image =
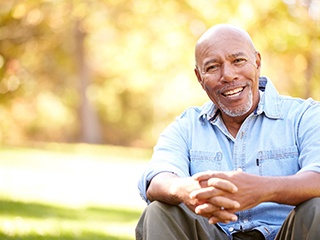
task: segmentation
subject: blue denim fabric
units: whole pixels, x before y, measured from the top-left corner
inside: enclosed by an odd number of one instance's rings
[[[146,192],[148,184],[155,175],[161,172],[172,172],[182,177],[190,176],[196,173],[209,170],[222,171],[235,170],[239,168],[248,173],[264,176],[282,176],[291,175],[306,171],[313,171],[320,172],[320,104],[312,99],[303,100],[279,95],[271,81],[265,77],[261,77],[259,82],[260,86],[260,101],[257,108],[243,123],[235,139],[229,134],[214,104],[209,102],[200,107],[190,107],[162,132],[154,149],[154,153],[148,167],[141,177],[138,186],[142,197],[147,201]],[[266,202],[246,211],[238,212],[239,221],[220,225],[228,235],[238,231],[256,229],[262,232],[267,239],[273,239],[287,216],[293,207],[270,202]]]

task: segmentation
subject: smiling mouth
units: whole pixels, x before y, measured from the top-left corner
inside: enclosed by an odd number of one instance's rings
[[[243,91],[245,87],[239,87],[237,88],[223,92],[222,95],[226,97],[232,97],[240,95]]]

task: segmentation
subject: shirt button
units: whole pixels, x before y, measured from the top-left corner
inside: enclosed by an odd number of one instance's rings
[[[233,226],[232,228],[231,226],[228,230],[231,232],[234,230]]]
[[[243,222],[246,223],[250,220],[247,219],[244,219]]]

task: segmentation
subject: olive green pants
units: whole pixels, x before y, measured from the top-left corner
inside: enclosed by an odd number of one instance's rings
[[[229,240],[231,238],[225,234],[221,228],[217,225],[209,224],[207,219],[195,214],[182,204],[174,206],[155,201],[147,207],[141,216],[136,228],[136,240],[221,240]],[[320,198],[313,198],[297,206],[288,216],[275,239],[276,240],[320,240]],[[232,239],[237,240],[243,239],[248,240],[265,240],[264,236],[259,232],[255,230],[254,231],[244,232],[240,232],[233,235]]]

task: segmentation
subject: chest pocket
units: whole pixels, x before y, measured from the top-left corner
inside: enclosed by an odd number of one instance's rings
[[[298,158],[299,154],[296,146],[290,146],[292,147],[287,147],[276,149],[271,150],[259,151],[259,158],[260,174],[264,176],[282,176],[294,174],[299,170]]]
[[[217,171],[221,170],[222,156],[222,152],[204,151],[199,151],[191,150],[190,153],[190,174],[193,175],[196,173],[205,171],[210,170]]]

